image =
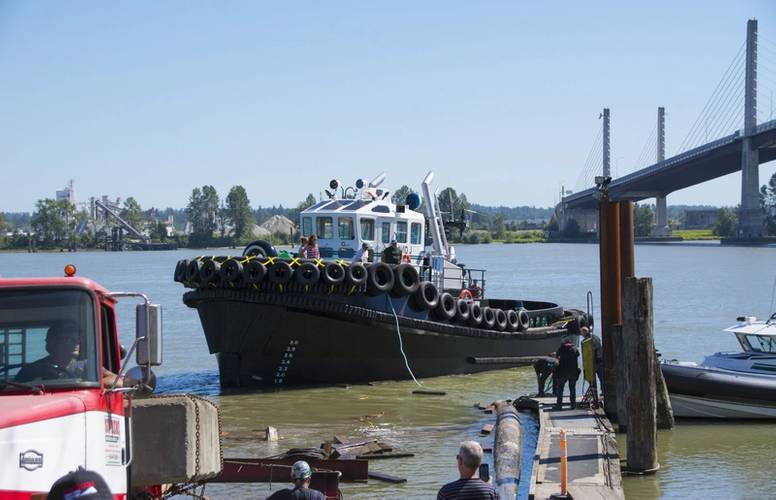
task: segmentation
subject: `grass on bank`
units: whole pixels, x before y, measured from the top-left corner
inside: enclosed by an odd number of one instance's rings
[[[678,230],[676,229],[672,231],[673,236],[680,236],[684,240],[719,240],[720,236],[713,234],[712,229],[688,229]]]

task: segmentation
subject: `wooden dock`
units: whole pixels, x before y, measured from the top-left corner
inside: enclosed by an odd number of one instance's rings
[[[562,428],[567,435],[568,477],[568,493],[575,499],[624,499],[621,476],[619,454],[617,450],[614,429],[601,409],[577,408],[572,410],[567,402],[559,409],[555,409],[555,398],[535,398],[528,401],[537,412],[540,426],[536,452],[534,459],[529,499],[546,499],[561,492],[561,482],[559,434]]]

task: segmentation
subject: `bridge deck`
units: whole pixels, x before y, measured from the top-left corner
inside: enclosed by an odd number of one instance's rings
[[[533,468],[529,498],[536,499],[545,499],[560,492],[560,471],[559,430],[564,429],[567,435],[568,451],[568,492],[574,498],[624,499],[621,477],[619,458],[613,428],[601,409],[593,410],[586,408],[571,409],[567,403],[560,409],[554,409],[555,398],[534,398],[537,402],[540,428]]]

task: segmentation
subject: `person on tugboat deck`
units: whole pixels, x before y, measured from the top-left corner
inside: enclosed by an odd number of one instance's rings
[[[308,244],[306,248],[306,253],[305,257],[309,259],[320,259],[320,251],[317,242],[317,236],[314,234],[309,237]]]
[[[360,263],[366,263],[368,260],[368,255],[369,245],[364,242],[359,250],[355,254],[351,261],[351,264]]]
[[[482,297],[482,289],[479,285],[477,279],[474,279],[468,289],[471,293],[473,299],[478,299]]]
[[[390,245],[383,250],[381,258],[382,262],[389,264],[400,264],[402,255],[401,249],[398,248],[398,244],[396,240],[392,240]]]
[[[308,238],[303,236],[300,240],[300,245],[298,253],[297,257],[301,258],[307,258],[307,256]]]

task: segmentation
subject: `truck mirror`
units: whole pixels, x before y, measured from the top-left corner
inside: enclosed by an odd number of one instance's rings
[[[162,364],[162,307],[157,304],[146,303],[148,304],[140,304],[136,306],[136,339],[138,340],[136,356],[136,361],[138,365],[143,365],[158,366]]]
[[[120,346],[120,359],[123,360],[127,357],[127,351],[124,345],[122,343]]]

